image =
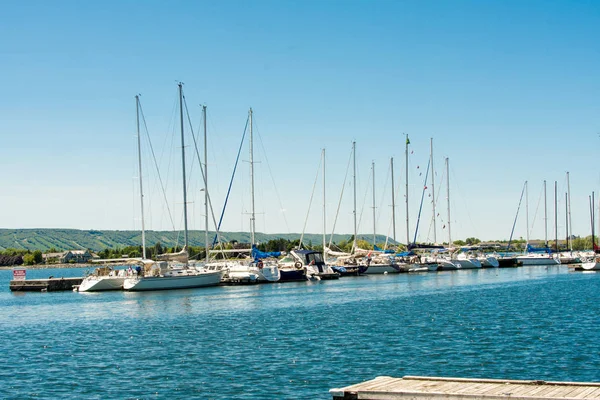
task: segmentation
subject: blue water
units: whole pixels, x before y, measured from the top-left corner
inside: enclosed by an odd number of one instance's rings
[[[7,287],[12,271],[0,271],[0,351],[3,360],[0,367],[0,398],[76,398],[97,399],[115,398],[292,399],[331,399],[328,390],[385,375],[393,376],[416,375],[586,381],[600,381],[600,358],[597,335],[600,331],[600,274],[571,272],[565,266],[508,269],[353,277],[332,281],[210,288],[146,293],[11,293]],[[28,278],[53,276],[80,276],[81,270],[28,270]]]

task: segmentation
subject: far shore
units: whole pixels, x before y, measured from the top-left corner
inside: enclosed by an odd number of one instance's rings
[[[0,270],[24,269],[29,270],[49,269],[80,268],[94,268],[101,267],[101,264],[77,263],[65,263],[63,264],[49,264],[27,265],[28,266],[22,265],[0,266]]]

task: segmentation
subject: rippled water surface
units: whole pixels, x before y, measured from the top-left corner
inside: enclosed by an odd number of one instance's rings
[[[396,376],[415,375],[589,381],[600,381],[600,354],[596,337],[600,330],[600,274],[571,272],[566,266],[355,277],[342,278],[338,281],[275,284],[139,293],[114,292],[96,293],[10,293],[8,286],[12,271],[0,271],[0,349],[3,361],[0,370],[0,398],[84,398],[89,399],[126,398],[281,399],[331,399],[328,390],[384,375]],[[81,276],[82,270],[29,270],[28,278],[55,276]]]

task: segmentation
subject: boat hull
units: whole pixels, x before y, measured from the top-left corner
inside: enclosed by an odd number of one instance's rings
[[[600,263],[596,262],[585,262],[587,263],[582,263],[574,268],[576,269],[574,270],[583,271],[600,271]]]
[[[294,268],[279,268],[280,276],[280,282],[303,281],[307,280],[306,270],[303,268],[298,269]]]
[[[118,290],[122,290],[123,288],[125,277],[105,276],[89,276],[84,278],[78,289],[79,292],[92,292],[103,291]]]
[[[517,261],[522,263],[523,266],[550,265],[560,265],[559,261],[554,258],[546,257],[529,257],[525,256],[523,257],[517,257]]]
[[[261,282],[276,282],[280,280],[281,276],[279,268],[277,266],[273,266],[265,265],[264,267],[259,270],[258,280]]]
[[[218,271],[178,276],[137,277],[125,279],[123,286],[124,290],[133,291],[168,290],[194,288],[212,286],[216,286],[220,284],[222,272]]]
[[[498,268],[500,265],[499,260],[494,257],[481,257],[483,258],[479,258],[480,263],[483,268]]]
[[[481,263],[478,260],[474,259],[458,259],[452,261],[460,265],[460,269],[478,269],[482,267]]]
[[[367,274],[376,274],[395,273],[399,273],[401,269],[397,266],[389,264],[372,264],[370,265],[369,265],[364,273]]]

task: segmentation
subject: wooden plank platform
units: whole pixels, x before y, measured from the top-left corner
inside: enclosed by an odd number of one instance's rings
[[[63,277],[59,278],[38,279],[16,280],[11,280],[9,286],[11,291],[36,291],[40,292],[61,291],[72,291],[74,286],[80,285],[83,279],[82,277]]]
[[[514,380],[451,378],[436,377],[406,376],[399,378],[381,376],[369,381],[342,388],[329,390],[334,400],[392,400],[409,399],[414,400],[443,399],[447,400],[472,399],[494,399],[543,400],[552,399],[559,400],[600,399],[600,383],[561,382]]]

